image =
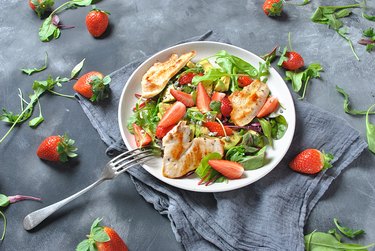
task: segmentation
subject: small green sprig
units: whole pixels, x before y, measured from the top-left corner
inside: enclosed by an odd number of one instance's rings
[[[38,68],[25,68],[21,69],[22,72],[30,76],[30,75],[34,74],[32,73],[40,72],[46,69],[48,64],[48,56],[47,52],[45,52],[44,65]]]

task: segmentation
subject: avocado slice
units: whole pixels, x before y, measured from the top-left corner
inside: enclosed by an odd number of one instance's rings
[[[230,81],[230,77],[228,76],[224,76],[220,78],[216,84],[214,90],[218,92],[225,92],[229,90]]]
[[[170,84],[164,91],[162,94],[162,96],[161,100],[163,103],[175,101],[176,100],[170,92],[171,89],[175,89],[174,85],[172,84]]]
[[[231,148],[235,146],[240,142],[242,138],[238,133],[234,133],[233,135],[229,136],[228,136],[227,140],[224,136],[221,140],[224,144],[224,148],[225,150],[229,150]]]
[[[186,66],[189,68],[195,68],[196,66],[193,62],[189,61]]]
[[[159,108],[158,117],[161,119],[165,113],[172,105],[173,104],[165,103],[159,103]]]
[[[214,67],[213,66],[207,59],[205,59],[198,62],[198,63],[201,67],[202,65],[202,67],[205,72],[205,73]]]

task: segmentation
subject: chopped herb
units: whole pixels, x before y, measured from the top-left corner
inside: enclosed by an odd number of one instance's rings
[[[47,52],[45,52],[44,65],[39,68],[27,68],[21,69],[22,72],[30,76],[31,75],[34,73],[43,71],[44,70],[47,68],[48,60],[48,56]]]
[[[356,237],[365,233],[365,231],[361,229],[359,230],[352,229],[347,227],[344,227],[339,224],[338,219],[334,218],[334,223],[339,231],[347,237],[352,238],[356,238]]]

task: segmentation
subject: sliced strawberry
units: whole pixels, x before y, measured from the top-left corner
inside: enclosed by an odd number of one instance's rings
[[[192,72],[187,72],[189,73],[182,74],[179,79],[179,81],[178,79],[180,85],[185,85],[191,83],[193,78],[196,74]]]
[[[203,113],[210,111],[210,104],[211,100],[204,87],[202,83],[198,83],[197,92],[197,96],[196,105],[199,110]]]
[[[134,133],[135,138],[137,147],[142,147],[146,146],[151,143],[152,139],[150,135],[146,132],[139,126],[137,124],[133,123],[133,127]]]
[[[232,105],[228,97],[227,96],[223,98],[221,102],[221,114],[226,117],[229,117],[232,111],[233,110]]]
[[[278,108],[279,104],[278,98],[274,96],[269,96],[265,103],[258,113],[257,116],[259,118],[265,117],[273,112]]]
[[[174,128],[175,125],[170,125],[172,126],[166,127],[157,126],[156,133],[156,137],[160,139],[162,139],[170,130]]]
[[[194,101],[192,95],[178,90],[172,89],[170,89],[170,92],[173,97],[178,101],[182,102],[186,107],[193,107],[194,105]]]
[[[169,108],[163,116],[158,125],[158,126],[166,128],[173,125],[177,124],[184,116],[186,112],[186,106],[181,102],[177,101]]]
[[[223,128],[221,124],[217,122],[205,122],[204,125],[205,126],[209,129],[210,132],[214,132],[218,133],[216,135],[218,136],[229,136],[233,134],[233,133],[232,129],[226,126],[224,126],[225,131],[226,133],[226,135],[225,134]]]
[[[208,163],[211,167],[229,179],[237,179],[241,177],[244,171],[244,169],[242,165],[236,162],[225,160],[209,160]]]
[[[214,92],[211,98],[212,101],[220,101],[226,96],[225,93],[219,92]]]
[[[253,78],[252,80],[249,76],[239,76],[238,79],[238,85],[243,88],[244,87],[249,85],[253,82]]]
[[[315,174],[321,171],[322,170],[332,167],[331,163],[329,162],[333,159],[333,155],[323,153],[316,149],[306,149],[297,155],[289,164],[290,168],[295,171],[306,174]]]

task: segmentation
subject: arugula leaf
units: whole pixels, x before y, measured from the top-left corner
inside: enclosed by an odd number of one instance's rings
[[[226,180],[226,178],[219,173],[210,166],[209,167],[208,161],[212,159],[222,159],[222,157],[220,153],[215,152],[211,153],[210,153],[204,157],[202,159],[199,165],[195,171],[195,172],[201,179],[200,184],[206,183],[206,185],[213,182],[222,182]]]
[[[222,67],[227,73],[232,74],[236,72],[233,72],[233,68],[237,68],[237,73],[245,73],[254,78],[257,77],[258,73],[257,69],[249,63],[245,61],[240,58],[230,54],[227,52],[223,50],[222,50],[215,54],[216,59],[216,63]],[[227,67],[223,66],[227,64]]]
[[[83,66],[85,59],[85,57],[81,62],[76,65],[71,72],[71,79],[75,78],[76,77],[77,77],[81,70]]]
[[[375,47],[375,44],[367,44],[366,47],[366,51],[369,52],[373,51]]]
[[[361,229],[359,230],[351,229],[347,227],[344,227],[339,224],[338,219],[334,218],[334,223],[339,231],[346,236],[350,238],[354,238],[365,233],[365,231]]]
[[[373,39],[371,40],[375,40],[375,35],[374,28],[371,27],[363,31],[363,36],[368,37]]]
[[[288,57],[285,56],[287,52],[287,47],[285,47],[282,52],[281,54],[278,62],[277,65],[281,67],[283,62],[288,60]]]
[[[31,75],[34,73],[43,71],[44,70],[47,68],[48,60],[48,55],[46,51],[45,54],[44,65],[39,68],[25,68],[21,69],[22,72],[30,76]]]
[[[355,8],[360,8],[362,4],[351,4],[353,5],[333,6],[319,6],[311,17],[311,19],[313,22],[327,25],[334,30],[342,37],[347,41],[355,57],[359,62],[359,58],[354,49],[352,42],[349,37],[346,36],[347,32],[346,29],[343,29],[343,23],[337,19],[349,16],[352,12],[348,9]]]
[[[308,247],[307,251],[314,250],[348,250],[354,251],[355,250],[360,250],[362,251],[374,246],[374,244],[372,244],[365,246],[357,244],[347,243],[343,243],[336,239],[332,234],[320,232],[314,232],[316,231],[304,236],[305,243],[305,247]]]
[[[228,76],[230,75],[224,72],[220,69],[215,68],[211,68],[206,74],[202,76],[197,75],[193,77],[192,81],[192,85],[198,85],[199,82],[206,81],[216,81],[222,77],[224,76]]]
[[[328,232],[328,233],[333,235],[337,240],[341,242],[342,238],[342,235],[339,234],[336,229],[330,229]]]
[[[344,111],[347,113],[353,115],[366,115],[367,111],[368,110],[361,110],[351,109],[350,104],[349,96],[343,89],[336,85],[336,89],[338,92],[344,96],[344,105],[343,103]],[[368,114],[375,114],[375,112],[371,112]]]
[[[324,70],[323,69],[322,66],[318,63],[311,63],[305,70],[301,72],[290,71],[286,71],[286,80],[290,80],[292,83],[292,88],[294,92],[299,92],[302,88],[303,86],[303,91],[302,95],[299,99],[304,99],[306,92],[308,83],[311,78],[319,78],[320,76],[320,72]]]
[[[370,111],[375,107],[375,104],[368,109],[368,110],[366,114],[366,133],[367,137],[368,145],[369,150],[375,154],[375,124],[370,123],[369,118]]]
[[[154,100],[151,100],[147,101],[144,107],[138,109],[134,112],[129,120],[127,125],[129,132],[133,133],[133,128],[132,124],[135,123],[145,130],[149,135],[155,135],[157,124],[158,123],[160,119],[157,115],[159,111],[159,106],[160,100],[156,101]]]
[[[375,16],[373,15],[369,15],[365,13],[362,13],[362,16],[366,19],[370,21],[374,21],[375,23]]]

